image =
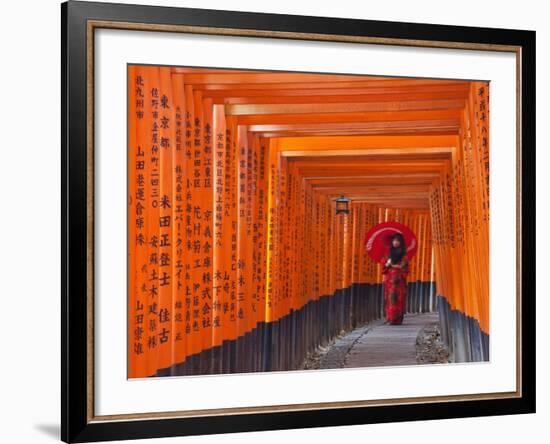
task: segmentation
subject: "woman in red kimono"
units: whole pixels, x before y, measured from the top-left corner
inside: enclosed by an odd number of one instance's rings
[[[394,325],[402,324],[405,308],[407,292],[407,277],[409,269],[409,265],[406,255],[406,247],[403,236],[397,232],[392,238],[389,254],[385,256],[386,262],[383,269],[384,299],[386,323]]]

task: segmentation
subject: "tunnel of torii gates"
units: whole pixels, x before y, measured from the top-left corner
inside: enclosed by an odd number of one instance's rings
[[[291,370],[298,368],[308,353],[344,331],[384,317],[381,267],[366,255],[364,235],[377,222],[395,220],[411,226],[420,242],[408,278],[407,313],[438,311],[443,339],[450,348],[454,362],[488,361],[489,327],[488,82],[299,73],[140,66],[128,66],[128,317],[129,378],[157,376]],[[335,199],[342,194],[351,199],[349,214],[335,214]]]

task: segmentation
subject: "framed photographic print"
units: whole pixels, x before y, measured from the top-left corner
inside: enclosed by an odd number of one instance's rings
[[[69,1],[62,4],[62,441],[79,442],[525,413],[535,413],[535,31]]]

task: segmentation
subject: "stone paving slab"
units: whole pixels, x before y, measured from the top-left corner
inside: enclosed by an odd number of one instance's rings
[[[433,313],[405,314],[402,325],[379,324],[366,328],[361,334],[356,335],[344,358],[344,362],[339,366],[347,368],[360,367],[389,366],[418,364],[416,357],[416,338],[425,325],[438,321],[438,312]],[[349,334],[354,335],[357,330]]]
[[[360,338],[370,330],[375,327],[383,324],[384,320],[377,320],[358,328],[338,339],[335,342],[325,355],[320,359],[320,368],[324,369],[343,368],[346,356],[355,343]]]

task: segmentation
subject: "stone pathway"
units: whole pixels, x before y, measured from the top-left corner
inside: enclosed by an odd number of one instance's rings
[[[319,368],[325,369],[340,368],[344,367],[344,362],[346,357],[356,342],[370,330],[383,324],[384,320],[376,320],[364,326],[357,328],[351,332],[336,339],[325,354],[320,357]]]
[[[380,323],[375,323],[355,330],[345,337],[352,336],[351,346],[345,356],[342,363],[338,367],[352,368],[357,367],[392,366],[418,364],[417,359],[416,342],[419,332],[427,325],[438,321],[438,313],[422,313],[418,314],[405,314],[402,325],[392,325]]]

